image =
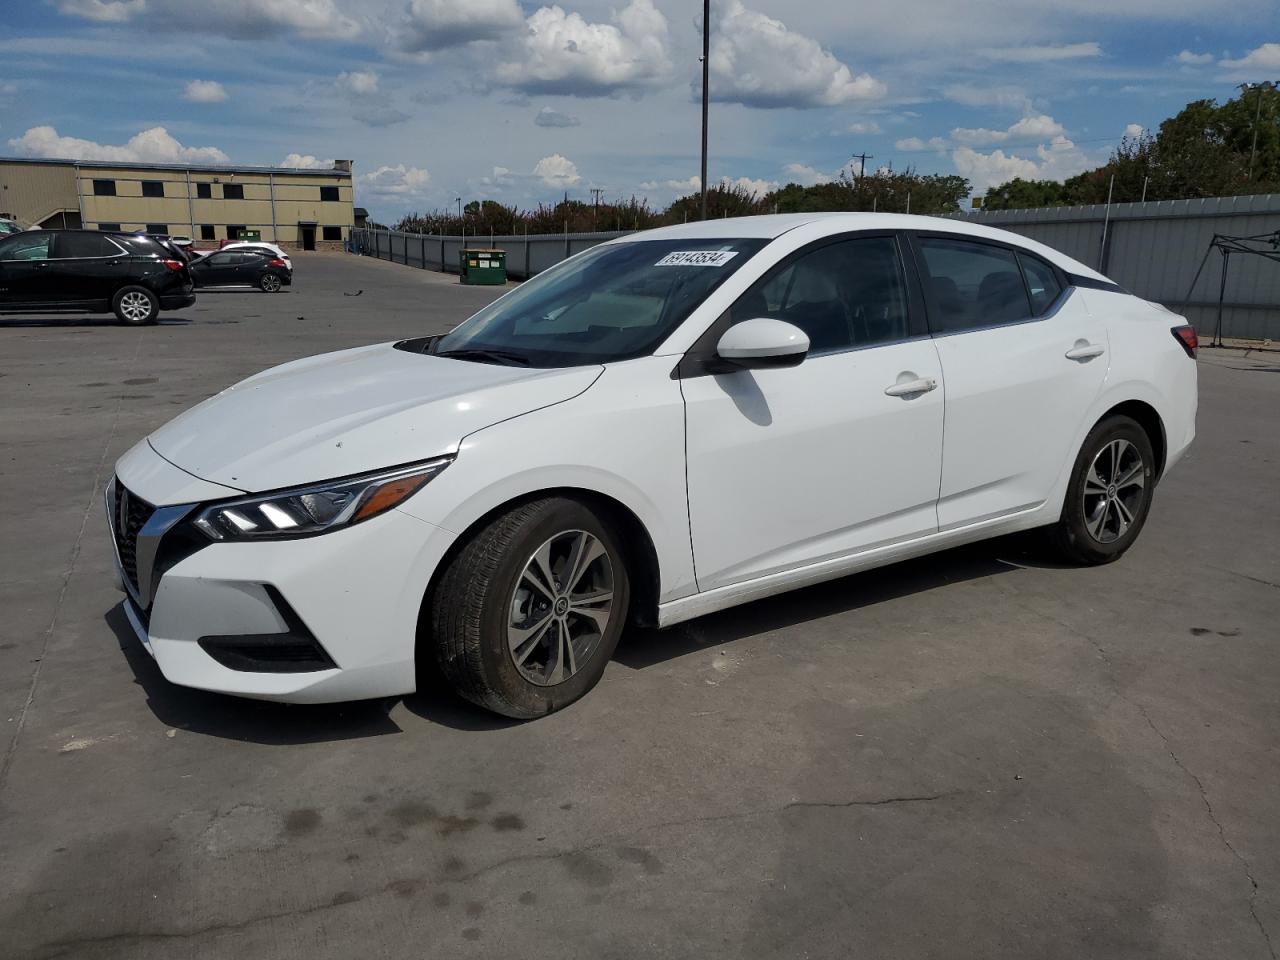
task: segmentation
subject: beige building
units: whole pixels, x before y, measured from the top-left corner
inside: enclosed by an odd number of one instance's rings
[[[294,249],[341,249],[354,223],[352,162],[336,161],[333,170],[154,164],[123,164],[114,162],[0,158],[0,215],[48,228],[64,227],[151,232],[190,236],[202,247],[257,231],[260,239]]]

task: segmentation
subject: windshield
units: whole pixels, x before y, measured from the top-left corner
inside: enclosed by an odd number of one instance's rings
[[[432,353],[472,360],[544,367],[576,366],[633,358],[651,353],[704,299],[769,241],[762,239],[687,239],[635,241],[599,246],[544,272],[436,341]]]

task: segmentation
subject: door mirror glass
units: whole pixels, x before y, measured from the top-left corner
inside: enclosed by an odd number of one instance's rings
[[[734,367],[747,369],[798,365],[803,361],[810,348],[810,340],[807,334],[797,326],[784,321],[770,318],[754,318],[735,324],[727,330],[718,342],[717,353],[720,360]]]

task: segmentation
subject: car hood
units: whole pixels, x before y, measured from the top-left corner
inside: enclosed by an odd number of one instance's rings
[[[306,358],[267,370],[231,387],[190,409],[151,435],[149,442],[158,455],[199,478],[249,492],[295,486],[417,461],[455,452],[464,436],[495,423],[572,398],[588,388],[601,373],[601,366],[549,369],[534,369],[448,359],[396,349],[391,343]]]

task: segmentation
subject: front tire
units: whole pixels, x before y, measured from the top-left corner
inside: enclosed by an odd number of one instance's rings
[[[159,302],[154,293],[144,287],[138,286],[128,286],[117,291],[112,300],[112,310],[120,322],[127,325],[145,325],[155,322],[159,312]]]
[[[1098,423],[1085,440],[1072,471],[1060,519],[1048,532],[1050,543],[1065,560],[1082,565],[1098,565],[1112,562],[1124,554],[1136,539],[1145,523],[1150,508],[1155,482],[1155,458],[1150,438],[1137,421],[1117,414]]]
[[[629,579],[622,550],[612,528],[583,503],[565,498],[546,498],[521,505],[491,521],[454,554],[428,598],[431,639],[442,674],[462,697],[504,716],[525,720],[546,715],[574,702],[598,683],[624,629],[629,606]]]

